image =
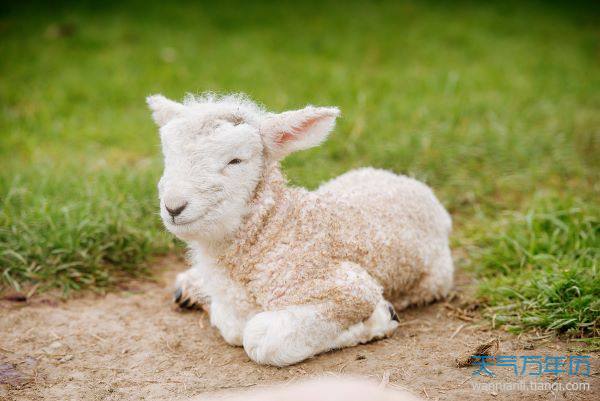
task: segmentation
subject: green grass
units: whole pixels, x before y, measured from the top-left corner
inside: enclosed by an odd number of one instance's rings
[[[133,173],[124,170],[87,172],[79,171],[75,174],[56,167],[47,172],[26,171],[9,178],[5,176],[0,177],[0,184],[3,190],[0,241],[0,263],[2,267],[2,282],[19,290],[22,283],[37,283],[40,290],[60,286],[64,291],[77,290],[85,287],[100,288],[114,283],[127,274],[145,273],[147,255],[167,252],[172,245],[156,218],[155,185],[153,177],[144,167]]]
[[[510,313],[495,312],[496,322],[524,328],[539,327],[593,335],[596,306],[584,296],[597,294],[597,254],[581,252],[594,246],[598,234],[583,221],[598,221],[600,125],[599,11],[591,4],[571,2],[360,2],[244,2],[224,4],[188,2],[136,2],[34,4],[24,2],[1,6],[0,11],[0,281],[2,288],[37,285],[39,289],[101,288],[121,279],[123,274],[144,274],[149,256],[173,250],[174,242],[161,231],[154,185],[161,173],[158,137],[143,100],[155,91],[179,99],[188,91],[243,91],[275,111],[311,104],[338,105],[344,114],[330,140],[319,148],[297,154],[283,164],[293,183],[310,187],[354,167],[371,165],[413,175],[429,183],[454,215],[454,245],[468,256],[461,264],[481,279],[482,296],[497,312],[510,307]],[[518,216],[554,216],[568,228],[559,243],[548,244],[555,230],[534,218],[534,227]],[[592,239],[572,242],[588,232]],[[494,287],[511,287],[512,294]]]
[[[530,328],[540,328],[582,337],[589,336],[600,337],[600,282],[598,272],[600,268],[600,206],[586,204],[572,200],[547,199],[525,213],[506,213],[478,242],[478,246],[470,252],[475,270],[482,279],[479,290],[479,295],[489,307],[485,310],[495,324],[503,325],[510,330],[518,332]]]

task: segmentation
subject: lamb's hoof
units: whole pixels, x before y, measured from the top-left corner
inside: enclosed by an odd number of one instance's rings
[[[196,303],[186,296],[184,294],[182,288],[177,288],[174,293],[173,296],[173,301],[182,309],[201,309],[201,305],[200,305]]]
[[[388,303],[388,308],[391,318],[391,320],[398,322],[399,322],[399,318],[395,310],[394,306],[390,303]]]
[[[174,293],[174,301],[175,303],[179,303],[182,297],[182,294],[183,292],[181,288],[177,288]]]

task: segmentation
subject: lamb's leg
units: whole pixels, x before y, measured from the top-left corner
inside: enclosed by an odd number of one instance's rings
[[[346,328],[342,325],[326,317],[331,305],[323,304],[317,305],[290,307],[282,310],[262,312],[250,319],[245,328],[243,338],[243,345],[249,357],[257,363],[278,366],[285,366],[299,362],[317,354],[334,349],[353,346],[389,336],[398,326],[397,317],[393,309],[388,302],[382,299],[378,304],[370,317],[364,321]]]
[[[201,267],[193,267],[177,276],[174,301],[182,308],[201,308],[209,313],[211,325],[217,328],[226,342],[232,345],[241,346],[243,331],[248,318],[256,312],[253,306],[248,301],[245,295],[245,291],[237,286],[232,282],[218,269],[212,269],[208,264]]]
[[[174,301],[177,304],[182,308],[188,308],[192,309],[197,308],[201,308],[207,311],[209,310],[210,298],[207,292],[204,288],[205,284],[201,273],[198,269],[193,267],[183,272],[178,274],[175,282]]]
[[[260,312],[247,322],[243,335],[243,345],[249,357],[257,363],[281,366],[293,364],[315,355],[332,349],[351,346],[388,336],[398,327],[397,316],[391,304],[383,299],[380,286],[359,266],[347,264],[339,271],[338,277],[331,277],[331,287],[322,282],[315,282],[310,288],[322,288],[322,293],[312,293],[314,300],[321,299],[318,303],[308,302],[302,305],[291,306],[278,310]]]
[[[335,340],[332,348],[341,348],[354,346],[359,344],[363,344],[377,339],[381,339],[390,336],[398,326],[399,319],[392,304],[382,299],[380,301],[370,317],[364,321],[351,326],[340,334]]]

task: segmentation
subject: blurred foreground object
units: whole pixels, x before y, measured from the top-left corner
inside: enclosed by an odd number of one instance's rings
[[[384,386],[385,382],[380,385],[375,382],[360,378],[340,377],[327,377],[325,378],[318,378],[296,383],[279,385],[245,391],[223,393],[219,395],[201,396],[192,399],[196,401],[294,401],[302,401],[306,400],[317,401],[361,401],[365,400],[378,401],[412,401],[421,399],[405,391],[394,389]]]

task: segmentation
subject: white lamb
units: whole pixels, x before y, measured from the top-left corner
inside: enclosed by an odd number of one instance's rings
[[[229,344],[243,346],[249,357],[258,363],[280,366],[292,364],[328,350],[350,346],[389,336],[398,326],[397,315],[388,300],[394,300],[399,308],[444,297],[452,286],[453,266],[448,241],[451,225],[451,218],[427,186],[413,179],[370,168],[351,171],[327,183],[314,192],[286,186],[278,162],[291,152],[316,146],[323,141],[334,126],[339,110],[334,107],[308,107],[276,114],[267,112],[241,95],[189,97],[181,104],[156,94],[147,100],[160,131],[165,163],[164,173],[158,185],[161,204],[161,216],[167,229],[189,245],[193,267],[177,277],[176,302],[183,306],[201,305],[210,315],[210,320]]]

